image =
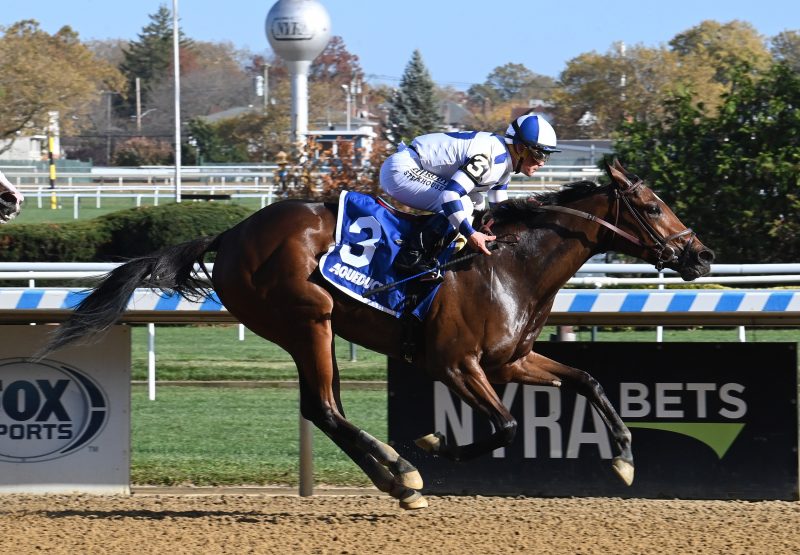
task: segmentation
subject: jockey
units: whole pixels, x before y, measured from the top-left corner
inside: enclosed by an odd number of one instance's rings
[[[541,116],[526,114],[514,120],[509,126],[504,137],[486,132],[461,132],[433,133],[417,137],[407,146],[401,143],[397,152],[388,158],[381,167],[380,186],[388,195],[413,208],[434,212],[419,232],[403,243],[394,263],[397,269],[407,274],[435,270],[437,254],[459,233],[464,236],[471,247],[488,255],[487,242],[496,238],[474,229],[470,223],[474,209],[483,210],[485,206],[482,192],[488,191],[490,206],[507,199],[507,189],[512,173],[522,173],[529,177],[546,163],[551,153],[560,151],[556,149],[556,135],[551,125]]]

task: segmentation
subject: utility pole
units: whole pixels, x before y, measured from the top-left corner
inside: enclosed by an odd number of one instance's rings
[[[137,134],[141,134],[141,122],[142,118],[141,107],[141,87],[140,78],[136,76],[135,81],[136,109],[136,120]]]
[[[263,68],[263,110],[265,115],[267,114],[269,101],[269,72],[270,64],[265,62]]]
[[[107,96],[107,107],[106,114],[107,118],[106,125],[106,165],[110,165],[111,143],[110,135],[111,121],[111,104],[112,106],[111,95],[114,94],[110,91],[103,91]]]
[[[174,77],[174,107],[175,129],[175,203],[181,203],[181,152],[180,109],[180,76],[179,53],[179,37],[178,14],[178,0],[173,0],[173,55]]]

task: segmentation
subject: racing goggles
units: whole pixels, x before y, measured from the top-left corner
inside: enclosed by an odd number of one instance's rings
[[[527,150],[531,156],[534,161],[539,164],[545,164],[549,160],[551,153],[529,146]]]

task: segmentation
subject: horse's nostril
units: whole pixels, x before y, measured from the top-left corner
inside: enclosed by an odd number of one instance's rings
[[[714,252],[708,249],[703,249],[697,253],[698,260],[702,262],[707,264],[711,264],[715,257]]]

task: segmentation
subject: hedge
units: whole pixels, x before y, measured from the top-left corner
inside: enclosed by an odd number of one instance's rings
[[[56,224],[20,224],[4,227],[0,231],[0,260],[8,262],[22,261],[39,262],[72,262],[115,261],[149,253],[166,246],[190,240],[205,235],[215,235],[231,227],[251,214],[250,210],[239,205],[214,203],[174,203],[166,205],[142,207],[119,211],[90,220]]]

